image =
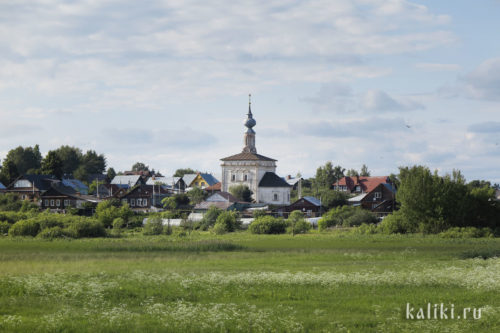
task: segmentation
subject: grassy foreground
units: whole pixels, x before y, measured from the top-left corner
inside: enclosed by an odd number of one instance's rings
[[[170,236],[145,237],[137,235],[119,239],[53,240],[0,238],[0,331],[15,332],[222,332],[226,331],[285,332],[500,332],[500,239],[445,239],[417,235],[405,236],[322,234],[292,235],[250,235],[246,231],[222,236],[200,233],[181,238]],[[416,308],[441,303],[449,307],[453,304],[456,313],[461,314],[463,308],[481,308],[481,319],[447,319],[406,320],[405,315],[407,302]]]

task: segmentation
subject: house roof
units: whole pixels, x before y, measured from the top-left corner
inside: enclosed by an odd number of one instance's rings
[[[30,183],[34,184],[35,187],[41,191],[45,191],[49,189],[50,189],[52,183],[54,182],[58,182],[59,180],[53,175],[40,175],[26,174],[26,175],[18,177],[9,187],[13,187],[13,186],[17,180],[27,179]]]
[[[197,176],[199,174],[195,173],[197,174],[184,174],[182,178],[184,181],[187,187],[189,187],[194,180]]]
[[[219,182],[214,176],[208,173],[200,173],[200,175],[207,183],[210,186],[214,185]]]
[[[284,179],[289,185],[293,186],[299,182],[302,178],[284,178]]]
[[[107,175],[105,174],[95,173],[97,174],[89,174],[87,177],[87,182],[90,183],[96,180],[97,179],[99,181],[105,181],[107,179]]]
[[[218,192],[208,197],[205,201],[214,202],[238,202],[239,200],[231,194],[227,192]]]
[[[6,188],[0,181],[0,191],[2,189],[6,189]]]
[[[208,209],[212,206],[214,206],[220,209],[226,210],[235,204],[233,203],[235,202],[223,201],[212,201],[214,202],[207,201],[203,201],[195,206],[194,209],[195,210],[204,210]]]
[[[204,189],[207,191],[221,191],[221,182],[219,182],[215,184],[207,187]]]
[[[88,194],[88,187],[79,180],[75,179],[63,179],[62,182],[64,186],[68,186],[79,192],[83,194]]]
[[[363,199],[368,195],[368,193],[364,193],[359,195],[348,199],[349,202],[359,202]]]
[[[111,184],[116,185],[127,186],[131,187],[137,184],[137,183],[141,177],[140,175],[116,175],[111,182]]]
[[[320,205],[321,207],[321,201],[318,199],[314,197],[310,196],[304,196],[303,199],[306,200],[312,204],[319,207]]]
[[[146,185],[155,185],[159,183],[163,185],[167,185],[172,186],[172,184],[178,185],[176,184],[183,178],[179,177],[154,177],[154,180],[153,177],[152,177],[147,180]]]
[[[41,196],[48,195],[51,191],[55,191],[57,193],[71,197],[76,199],[97,203],[102,201],[93,196],[85,195],[81,195],[76,192],[73,188],[69,186],[65,186],[63,183],[59,182],[54,182],[56,183],[53,183],[50,189]]]
[[[245,153],[243,152],[238,154],[227,157],[221,159],[221,161],[236,161],[251,160],[258,161],[256,160],[263,161],[278,161],[276,160],[259,154],[253,153]]]
[[[258,187],[290,187],[290,185],[282,178],[278,176],[273,172],[266,172],[259,183]]]
[[[363,192],[370,192],[380,184],[383,183],[389,183],[390,181],[388,176],[366,177],[361,176],[359,177],[351,177],[347,176],[342,178],[337,182],[332,185],[346,186],[351,192],[358,184]]]

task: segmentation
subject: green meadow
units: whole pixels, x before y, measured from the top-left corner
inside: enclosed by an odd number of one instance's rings
[[[445,239],[435,236],[411,235],[358,235],[332,232],[297,235],[252,235],[247,232],[239,232],[218,236],[208,233],[194,232],[184,237],[129,234],[119,238],[108,238],[65,240],[44,240],[32,238],[0,238],[0,331],[12,332],[340,332],[500,332],[500,238]],[[467,319],[406,319],[406,303],[416,308],[442,303],[449,308],[453,304],[456,316],[461,315],[464,308],[481,309],[480,318],[474,319],[471,311]]]

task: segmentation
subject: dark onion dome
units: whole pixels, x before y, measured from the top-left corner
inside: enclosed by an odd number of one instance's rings
[[[247,128],[253,128],[256,124],[256,123],[255,119],[252,118],[252,114],[250,113],[249,112],[248,117],[245,121],[244,124]]]

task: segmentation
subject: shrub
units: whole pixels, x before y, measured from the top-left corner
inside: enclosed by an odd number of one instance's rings
[[[114,230],[115,229],[121,229],[125,227],[125,220],[123,218],[119,217],[114,219],[112,225]]]
[[[45,239],[49,239],[65,237],[67,234],[61,227],[57,226],[55,227],[47,228],[42,230],[37,236],[37,237]]]
[[[9,230],[9,235],[12,236],[33,236],[33,237],[37,235],[40,229],[40,225],[35,221],[31,219],[27,219],[29,220],[21,220],[12,225]]]
[[[11,224],[6,221],[2,221],[1,223],[0,221],[0,234],[7,234],[11,226]]]
[[[493,237],[493,234],[490,228],[463,227],[454,227],[442,232],[438,235],[443,238],[474,238],[489,237]]]
[[[290,232],[294,235],[298,233],[304,233],[308,232],[311,227],[311,225],[304,219],[304,215],[301,211],[297,210],[294,211],[290,213],[288,220],[287,218],[287,222],[290,227]]]
[[[408,223],[406,218],[398,211],[397,211],[392,214],[390,214],[383,219],[380,225],[380,229],[382,233],[388,234],[399,233],[403,233],[401,234],[414,232],[416,231],[412,225]]]
[[[372,213],[369,211],[361,209],[356,209],[358,210],[354,211],[352,215],[348,217],[343,221],[342,225],[347,227],[352,226],[359,226],[363,224],[370,224],[377,223],[378,221],[377,217]]]
[[[378,233],[380,229],[374,224],[370,224],[362,223],[361,225],[355,228],[354,228],[352,232],[355,234],[365,234],[365,235]]]
[[[309,232],[309,231],[312,227],[310,223],[305,220],[301,221],[299,221],[295,224],[294,229],[294,233],[297,234],[303,234]]]
[[[258,209],[254,210],[252,214],[253,218],[258,218],[264,216],[266,216],[267,215],[265,210],[261,209]]]
[[[152,216],[147,219],[145,223],[143,231],[144,235],[160,235],[163,231],[163,224],[162,219],[158,216]]]
[[[214,226],[213,230],[215,234],[219,235],[224,234],[228,232],[225,224],[221,223],[216,223]]]
[[[254,234],[278,234],[285,233],[287,225],[283,218],[275,218],[271,216],[264,216],[255,219],[250,225],[249,228],[250,232]]]
[[[91,237],[102,237],[106,236],[105,228],[102,223],[96,220],[87,218],[81,218],[78,220],[73,222],[65,231],[67,231],[69,236],[76,238]]]
[[[232,232],[240,228],[241,224],[241,223],[238,218],[237,213],[232,211],[225,211],[218,215],[216,222],[214,226],[214,230],[217,226],[217,230],[219,230],[219,232],[222,232],[222,228],[225,232]]]
[[[206,213],[204,215],[202,220],[200,221],[199,228],[203,230],[208,230],[208,228],[213,227],[215,224],[218,217],[223,211],[220,209],[212,205],[213,206],[210,206]]]

